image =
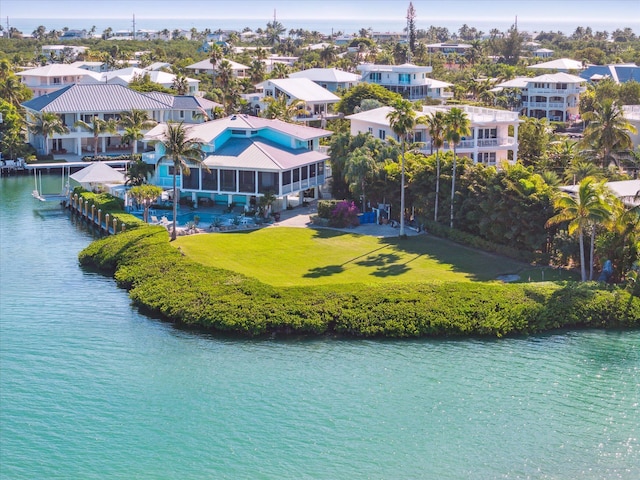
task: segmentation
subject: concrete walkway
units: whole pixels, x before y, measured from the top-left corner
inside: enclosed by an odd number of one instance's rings
[[[320,227],[312,224],[311,220],[311,216],[317,214],[317,202],[313,202],[306,206],[300,206],[290,210],[285,210],[281,212],[280,221],[272,224],[267,228],[275,228],[283,226],[287,227],[308,228],[327,228],[344,232],[379,237],[395,237],[399,236],[399,227],[393,227],[389,225],[365,224],[354,227],[341,229],[326,227]],[[407,227],[405,227],[405,234],[408,236],[414,236],[423,233]]]

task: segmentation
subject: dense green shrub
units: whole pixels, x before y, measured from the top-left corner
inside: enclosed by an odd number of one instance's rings
[[[331,215],[336,206],[342,200],[319,200],[317,206],[318,217],[327,219],[331,218]]]
[[[259,335],[273,332],[322,334],[333,333],[361,336],[415,337],[420,336],[486,336],[499,337],[565,327],[640,327],[640,300],[623,290],[603,288],[596,284],[510,284],[482,283],[402,284],[400,288],[391,288],[387,285],[353,285],[275,288],[237,273],[194,263],[169,244],[167,231],[161,227],[146,226],[93,242],[80,255],[80,262],[114,275],[119,285],[129,290],[132,300],[142,308],[176,322],[247,335]]]

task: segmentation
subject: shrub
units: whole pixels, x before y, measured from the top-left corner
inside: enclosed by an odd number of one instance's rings
[[[317,213],[319,217],[327,219],[331,218],[332,213],[337,204],[341,202],[340,200],[318,200]]]
[[[329,226],[338,228],[342,228],[359,225],[358,215],[359,211],[354,202],[341,201],[337,203],[331,213],[331,216],[329,220]]]

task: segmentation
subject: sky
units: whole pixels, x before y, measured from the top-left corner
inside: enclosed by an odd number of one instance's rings
[[[52,20],[59,19],[131,19],[133,14],[139,19],[165,19],[178,21],[182,19],[240,19],[268,21],[273,18],[275,9],[278,19],[284,23],[288,19],[340,20],[359,21],[375,20],[404,21],[410,0],[0,0],[0,21],[5,26],[7,18],[31,18]],[[551,25],[558,22],[570,23],[576,26],[591,26],[598,31],[599,24],[611,31],[616,28],[630,27],[640,34],[640,0],[418,0],[413,0],[419,29],[423,21],[426,25],[442,22],[462,24],[486,23],[492,21],[511,24],[517,16],[519,22],[530,24],[537,23]],[[289,29],[295,25],[285,24]]]

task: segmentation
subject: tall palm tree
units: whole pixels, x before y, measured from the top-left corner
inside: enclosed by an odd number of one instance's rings
[[[212,80],[212,84],[215,88],[215,83],[217,71],[217,67],[218,63],[222,60],[223,56],[223,52],[222,48],[218,44],[214,42],[211,48],[210,55],[209,55],[212,66],[213,73]]]
[[[203,165],[207,171],[208,169],[202,163],[204,155],[203,148],[203,143],[200,139],[194,138],[190,138],[188,129],[182,122],[178,124],[174,123],[168,123],[164,136],[164,140],[160,142],[164,150],[164,154],[159,158],[158,163],[169,159],[173,164],[173,216],[172,223],[171,240],[176,240],[176,224],[178,199],[177,180],[178,171],[188,175],[190,171],[189,164]]]
[[[367,148],[356,148],[349,156],[346,164],[346,168],[344,174],[345,180],[350,186],[359,187],[362,193],[362,212],[366,212],[366,200],[365,189],[367,180],[376,170],[377,164],[371,150]]]
[[[189,90],[189,85],[187,77],[183,74],[177,74],[174,79],[172,83],[172,89],[175,90],[177,95],[186,95]]]
[[[153,128],[157,123],[156,121],[150,118],[147,111],[137,109],[133,109],[129,111],[124,111],[120,113],[120,118],[119,123],[124,127],[125,131],[123,137],[123,141],[133,143],[133,148],[132,153],[137,155],[137,142],[143,138],[143,131]]]
[[[292,122],[294,118],[298,116],[299,113],[304,112],[305,102],[302,100],[297,99],[288,104],[285,96],[281,94],[278,98],[270,97],[265,97],[264,101],[267,105],[261,116],[265,118],[274,119],[278,119],[287,122]]]
[[[74,123],[74,127],[79,127],[91,133],[92,133],[94,141],[94,155],[98,156],[98,144],[100,135],[108,133],[113,134],[117,132],[117,123],[115,119],[104,120],[94,116],[92,123],[89,123],[79,120]]]
[[[30,120],[28,123],[28,129],[35,135],[42,135],[44,139],[45,154],[49,155],[49,145],[48,141],[51,136],[57,134],[65,134],[69,133],[69,130],[62,120],[57,114],[50,112],[42,112],[30,115]]]
[[[248,72],[252,83],[255,84],[262,82],[265,78],[266,70],[265,64],[261,61],[256,59],[251,62]]]
[[[400,218],[400,236],[405,236],[405,161],[406,139],[413,131],[417,123],[422,123],[424,117],[417,121],[417,115],[412,103],[407,100],[398,100],[393,104],[393,108],[387,115],[392,131],[398,136],[401,142],[401,195]]]
[[[445,137],[451,146],[453,151],[452,185],[451,189],[450,222],[450,228],[453,228],[454,216],[455,184],[456,178],[457,161],[456,146],[460,143],[463,136],[471,135],[470,126],[471,122],[465,112],[461,108],[453,107],[446,115],[446,124]]]
[[[554,206],[561,211],[547,221],[546,227],[568,221],[568,232],[571,236],[576,231],[579,237],[581,276],[582,281],[587,281],[584,241],[584,232],[598,223],[605,221],[611,214],[611,208],[602,198],[602,186],[592,177],[587,177],[580,183],[575,196],[565,192],[558,193],[554,201]]]
[[[623,113],[619,106],[610,99],[606,99],[596,103],[593,111],[584,113],[584,118],[588,123],[585,129],[583,141],[585,145],[594,146],[598,151],[604,170],[612,162],[619,168],[619,163],[615,153],[625,150],[629,150],[633,144],[630,135],[637,133],[636,128],[624,118]]]
[[[434,221],[437,222],[438,216],[439,197],[440,177],[440,158],[439,154],[440,150],[444,145],[446,126],[446,117],[443,111],[438,111],[426,117],[425,122],[427,126],[431,140],[432,150],[435,146],[436,154],[436,190],[434,212]]]

